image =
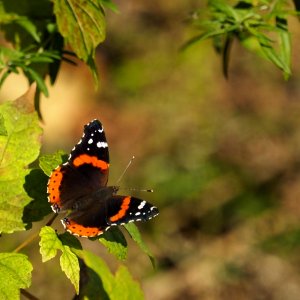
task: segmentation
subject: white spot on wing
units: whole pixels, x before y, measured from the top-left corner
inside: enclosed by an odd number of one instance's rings
[[[145,206],[146,202],[147,201],[142,201],[138,207],[139,211],[140,210]]]
[[[98,148],[104,148],[108,147],[108,144],[105,142],[98,142],[97,145]]]
[[[138,212],[134,214],[137,216],[141,214],[142,213]]]
[[[66,229],[66,225],[63,219],[62,218],[61,222],[64,228]]]
[[[92,144],[93,143],[93,139],[91,138],[88,140],[88,144]]]

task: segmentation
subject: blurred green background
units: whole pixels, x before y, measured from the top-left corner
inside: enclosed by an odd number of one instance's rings
[[[111,155],[111,169],[110,184],[114,184],[133,154],[137,157],[120,185],[126,187],[155,189],[153,194],[136,192],[135,196],[146,199],[159,207],[160,215],[152,221],[138,225],[146,241],[157,259],[157,269],[153,270],[148,259],[134,244],[130,244],[127,265],[135,278],[141,282],[147,299],[300,299],[300,83],[300,63],[297,59],[300,45],[296,38],[299,34],[299,22],[295,19],[290,21],[293,41],[293,77],[288,81],[284,81],[280,72],[271,64],[248,52],[235,42],[232,49],[228,80],[223,79],[220,58],[214,51],[209,40],[182,52],[178,49],[193,33],[186,21],[190,12],[199,6],[199,1],[170,1],[116,1],[120,14],[107,13],[107,40],[98,48],[97,57],[100,76],[100,90],[95,92],[91,76],[86,67],[80,64],[76,67],[65,65],[50,93],[51,97],[42,101],[42,111],[44,118],[44,152],[51,152],[61,148],[69,151],[81,136],[83,125],[94,118],[99,118],[105,127]],[[57,299],[70,299],[73,294],[72,286],[60,271],[57,262],[41,263],[36,244],[27,250],[37,267],[34,271],[32,294],[47,300],[47,292],[57,290]],[[27,84],[18,77],[13,77],[4,84],[3,98],[15,98],[24,92]],[[84,240],[84,246],[107,258],[113,270],[117,263],[100,244]],[[61,231],[60,223],[55,223],[54,227]]]

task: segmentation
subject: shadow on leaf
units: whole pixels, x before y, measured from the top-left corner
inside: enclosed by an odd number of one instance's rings
[[[95,300],[99,299],[108,300],[109,298],[106,292],[103,287],[103,284],[100,278],[97,273],[88,267],[82,259],[79,259],[80,269],[80,284],[79,282],[80,287],[80,291],[79,295],[75,295],[73,299],[74,300],[86,299]]]
[[[32,222],[40,221],[47,215],[52,212],[52,211],[47,199],[47,186],[48,178],[41,169],[33,169],[25,178],[24,188],[29,197],[33,199],[24,209],[23,216],[23,222],[27,224],[25,229],[30,229],[32,226]]]

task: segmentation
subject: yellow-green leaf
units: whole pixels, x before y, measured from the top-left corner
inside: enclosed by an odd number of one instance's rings
[[[20,288],[28,288],[31,283],[31,278],[32,266],[28,259],[26,255],[18,253],[0,253],[0,299],[16,300],[20,299]]]
[[[32,162],[38,157],[41,145],[40,138],[42,131],[39,125],[37,113],[29,111],[25,108],[16,104],[16,102],[8,102],[0,105],[0,113],[3,117],[3,121],[5,125],[6,135],[0,135],[0,222],[0,232],[10,233],[15,231],[24,230],[23,215],[23,209],[31,200],[24,189],[25,176],[29,174],[27,167]]]

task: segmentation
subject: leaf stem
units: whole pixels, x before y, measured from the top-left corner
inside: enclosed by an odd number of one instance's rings
[[[38,236],[38,232],[36,232],[36,233],[32,235],[17,247],[13,252],[16,253],[18,252],[29,244]]]
[[[32,295],[32,294],[27,291],[23,289],[20,289],[21,294],[28,299],[33,300],[39,300],[38,298]]]
[[[29,244],[37,237],[38,237],[39,233],[40,232],[36,232],[27,239],[16,248],[13,252],[16,253],[18,252]],[[55,214],[46,224],[45,226],[50,226],[53,222],[57,216],[57,214]]]

